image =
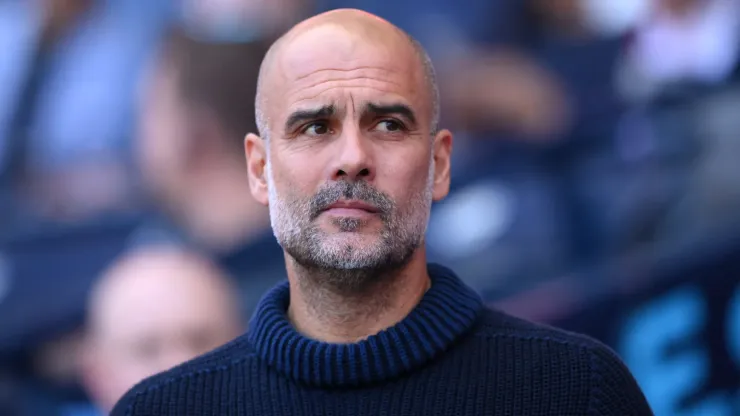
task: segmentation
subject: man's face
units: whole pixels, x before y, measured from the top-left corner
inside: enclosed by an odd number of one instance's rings
[[[446,194],[448,160],[438,160],[449,156],[449,140],[435,141],[431,131],[432,101],[417,59],[409,45],[399,41],[388,46],[370,45],[334,28],[323,27],[313,30],[287,46],[275,63],[276,87],[270,94],[267,107],[271,134],[267,143],[266,173],[267,193],[273,230],[284,250],[303,266],[331,270],[374,270],[398,267],[407,261],[423,241],[432,200]],[[247,144],[250,162],[256,159]],[[263,195],[258,191],[255,195],[259,200]]]

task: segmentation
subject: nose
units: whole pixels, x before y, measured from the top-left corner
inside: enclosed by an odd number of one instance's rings
[[[359,133],[355,131],[346,131],[338,141],[339,148],[336,160],[336,164],[332,169],[332,180],[346,180],[353,181],[360,180],[373,181],[375,174],[375,168],[373,165],[373,161],[371,143]]]

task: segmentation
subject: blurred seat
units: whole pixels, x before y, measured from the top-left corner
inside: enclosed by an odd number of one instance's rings
[[[565,329],[590,335],[612,347],[625,361],[641,385],[656,415],[696,414],[727,415],[737,414],[736,396],[740,363],[739,321],[740,291],[737,278],[740,274],[740,228],[726,228],[724,233],[684,242],[683,247],[663,248],[654,252],[652,258],[644,258],[637,262],[612,263],[608,270],[610,284],[603,286],[571,309],[565,317],[548,322]],[[587,283],[593,276],[583,274],[582,281]]]
[[[85,301],[89,286],[98,275],[127,245],[131,231],[139,221],[133,217],[68,227],[56,226],[11,236],[0,242],[0,256],[2,267],[0,279],[4,284],[4,296],[0,297],[0,355],[12,354],[54,337],[79,325],[83,318]]]
[[[556,192],[553,181],[546,172],[531,163],[509,160],[503,156],[499,159],[488,159],[486,163],[471,169],[465,180],[458,178],[450,195],[444,200],[434,205],[427,234],[427,251],[430,259],[452,267],[470,284],[490,299],[503,296],[508,292],[562,273],[570,261],[570,249],[566,230],[561,222],[563,205]]]
[[[736,82],[709,89],[692,101],[685,119],[690,120],[690,125],[687,129],[696,145],[701,151],[696,153],[687,169],[689,171],[686,186],[680,200],[664,221],[662,231],[666,238],[675,238],[682,233],[687,236],[710,236],[728,227],[740,223],[737,213],[740,209],[740,187],[738,181],[740,170],[737,159],[740,155],[740,143],[737,139],[737,133],[740,129],[740,120],[737,116],[737,110],[740,105],[740,83]]]

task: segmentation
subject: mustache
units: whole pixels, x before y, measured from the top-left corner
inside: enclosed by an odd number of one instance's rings
[[[373,187],[368,183],[364,181],[351,182],[347,181],[340,181],[326,184],[310,199],[309,204],[310,218],[312,220],[318,217],[327,208],[341,199],[345,199],[359,201],[374,206],[379,212],[381,218],[385,219],[393,210],[395,206],[394,202],[389,196]]]

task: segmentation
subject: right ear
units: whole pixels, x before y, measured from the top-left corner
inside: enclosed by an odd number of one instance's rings
[[[266,147],[268,144],[261,138],[254,134],[250,133],[246,135],[244,142],[247,167],[250,189],[253,197],[260,203],[266,206],[268,205],[268,187],[266,175],[267,157]]]

